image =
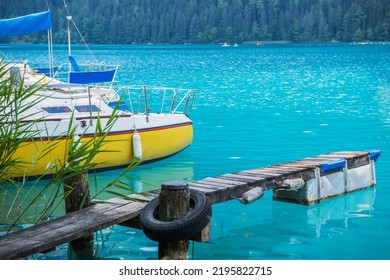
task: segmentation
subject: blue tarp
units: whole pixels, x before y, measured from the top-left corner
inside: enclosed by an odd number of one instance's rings
[[[347,162],[344,158],[340,158],[330,162],[322,163],[321,166],[321,170],[323,173],[337,169],[345,167]]]
[[[103,82],[112,82],[114,76],[116,71],[116,69],[111,70],[98,72],[70,72],[69,75],[69,81],[70,83],[81,84],[96,83]]]
[[[72,67],[74,71],[79,72],[81,71],[76,61],[73,56],[69,55],[68,58],[69,62],[70,62]]]
[[[52,25],[51,22],[51,14],[50,10],[45,12],[37,13],[19,17],[10,19],[6,19],[0,20],[0,38],[4,38],[12,36],[26,34],[34,32],[37,32],[45,30],[50,29]]]

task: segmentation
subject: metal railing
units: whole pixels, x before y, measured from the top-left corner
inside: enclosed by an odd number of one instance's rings
[[[122,98],[131,112],[138,113],[143,113],[147,114],[151,113],[168,114],[184,114],[189,116],[192,109],[193,104],[196,92],[194,89],[188,89],[167,87],[151,86],[126,86],[117,90],[117,95]]]

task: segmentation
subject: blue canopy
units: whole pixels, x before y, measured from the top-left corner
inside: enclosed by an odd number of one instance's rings
[[[52,25],[51,22],[51,14],[50,10],[45,12],[37,13],[19,17],[10,19],[6,19],[0,20],[0,38],[4,38],[12,36],[26,34],[34,32],[37,32],[45,30],[50,29]]]
[[[111,70],[94,72],[70,72],[69,75],[69,81],[70,83],[81,84],[96,83],[103,82],[112,82],[116,71],[116,69]]]

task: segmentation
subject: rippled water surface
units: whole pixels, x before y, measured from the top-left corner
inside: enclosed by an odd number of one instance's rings
[[[91,46],[95,56],[102,60],[121,64],[118,83],[158,85],[194,88],[198,90],[191,116],[193,120],[195,136],[193,144],[183,152],[163,161],[138,167],[131,175],[147,183],[133,182],[135,190],[140,191],[158,187],[164,180],[193,180],[293,160],[333,151],[381,149],[382,154],[377,163],[377,187],[342,196],[310,207],[273,201],[271,192],[267,192],[261,200],[247,206],[234,201],[213,206],[212,233],[210,243],[191,243],[191,258],[198,259],[390,259],[390,171],[390,44],[354,45],[327,44],[323,45],[288,45],[244,46],[223,48],[219,45],[153,46]],[[96,233],[96,257],[116,259],[157,259],[157,243],[149,240],[139,230],[115,226]],[[19,45],[1,45],[0,49],[10,58],[26,58],[34,65],[45,59],[46,50],[43,46]],[[67,259],[67,246],[65,245],[46,255],[36,254],[33,258]],[[57,60],[66,60],[66,46],[55,46]],[[118,170],[97,174],[100,181],[109,180]],[[84,50],[77,46],[72,53],[82,62]]]

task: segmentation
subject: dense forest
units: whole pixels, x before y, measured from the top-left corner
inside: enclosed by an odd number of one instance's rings
[[[384,0],[105,0],[66,0],[67,6],[80,31],[88,43],[128,44],[133,43],[206,43],[264,41],[280,41],[303,42],[328,41],[390,41],[390,0]],[[66,43],[67,14],[63,0],[1,0],[0,5],[0,18],[18,17],[31,12],[38,12],[50,8],[53,15],[53,43]],[[0,42],[47,42],[45,31],[38,34],[2,39]]]

